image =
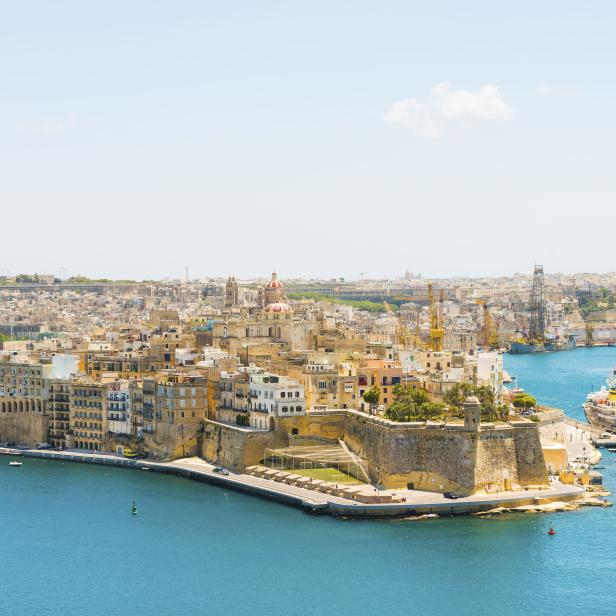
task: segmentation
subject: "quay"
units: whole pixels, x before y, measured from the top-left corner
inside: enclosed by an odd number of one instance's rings
[[[215,466],[199,458],[185,458],[167,462],[128,459],[112,454],[29,449],[0,448],[0,455],[24,457],[105,465],[133,469],[147,469],[155,472],[172,474],[272,500],[310,512],[340,517],[359,518],[403,518],[430,514],[459,515],[489,511],[499,507],[511,508],[555,502],[574,501],[583,498],[585,494],[584,488],[564,484],[556,480],[551,481],[548,489],[532,489],[492,494],[477,494],[452,500],[439,493],[414,490],[379,490],[366,485],[366,489],[373,490],[378,494],[391,497],[393,493],[399,500],[395,502],[365,503],[332,494],[323,493],[247,474],[230,472],[226,476],[214,471]]]

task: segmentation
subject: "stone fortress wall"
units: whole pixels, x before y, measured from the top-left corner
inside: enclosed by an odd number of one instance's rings
[[[47,441],[49,418],[46,414],[32,413],[8,413],[0,415],[0,442],[12,442],[18,444],[25,444],[33,446]]]
[[[537,424],[525,421],[497,424],[482,424],[472,428],[464,425],[446,424],[427,425],[423,423],[400,424],[354,411],[334,411],[311,412],[301,417],[280,418],[273,432],[255,432],[206,420],[200,454],[206,459],[238,471],[263,460],[265,449],[287,447],[293,434],[318,436],[343,440],[350,449],[366,461],[371,480],[377,485],[387,488],[405,488],[410,484],[416,489],[440,492],[449,491],[467,494],[483,489],[501,490],[516,487],[547,485],[548,478]]]

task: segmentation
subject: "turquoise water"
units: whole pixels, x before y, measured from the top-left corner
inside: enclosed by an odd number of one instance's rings
[[[469,517],[421,521],[346,521],[311,516],[291,508],[179,478],[145,472],[26,459],[23,468],[9,468],[7,458],[0,458],[0,616],[62,615],[121,616],[195,614],[295,616],[303,615],[448,614],[616,614],[616,509],[585,509],[577,512],[540,516],[521,515],[487,519]],[[568,353],[506,358],[506,365],[522,386],[536,393],[541,401],[566,408],[581,417],[578,408],[591,384],[597,386],[616,359],[616,349],[583,349]],[[613,454],[606,453],[606,484],[615,485],[616,469]],[[137,498],[139,516],[130,516],[131,497]],[[558,534],[550,538],[545,532],[554,524]]]

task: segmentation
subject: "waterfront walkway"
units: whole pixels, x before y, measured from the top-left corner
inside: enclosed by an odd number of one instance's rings
[[[83,452],[79,451],[23,450],[0,448],[0,454],[15,457],[19,456],[116,466],[137,469],[146,469],[156,472],[169,473],[263,497],[317,513],[349,517],[402,517],[426,514],[463,514],[489,510],[499,507],[510,507],[549,502],[575,500],[583,497],[585,493],[583,488],[552,481],[549,488],[524,490],[491,494],[476,494],[454,500],[447,499],[440,493],[404,490],[384,490],[378,491],[374,488],[366,488],[380,495],[394,497],[397,502],[364,503],[334,494],[323,493],[250,475],[230,472],[226,475],[215,472],[215,466],[199,458],[188,458],[167,462],[128,459],[112,454]]]

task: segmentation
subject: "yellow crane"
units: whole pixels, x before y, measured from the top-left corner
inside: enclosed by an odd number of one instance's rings
[[[499,340],[498,334],[495,325],[488,308],[486,300],[480,298],[476,300],[477,304],[482,306],[483,312],[483,324],[480,338],[481,345],[485,348],[493,349],[498,348]]]
[[[437,309],[432,283],[428,283],[428,299],[430,318],[430,345],[433,351],[442,351],[443,349],[444,334],[443,321],[443,313],[444,291],[441,290],[438,309]]]
[[[385,301],[383,303],[387,314],[393,317],[396,323],[396,343],[402,345],[403,349],[408,349],[413,343],[413,336],[408,328],[394,312],[391,306]]]

